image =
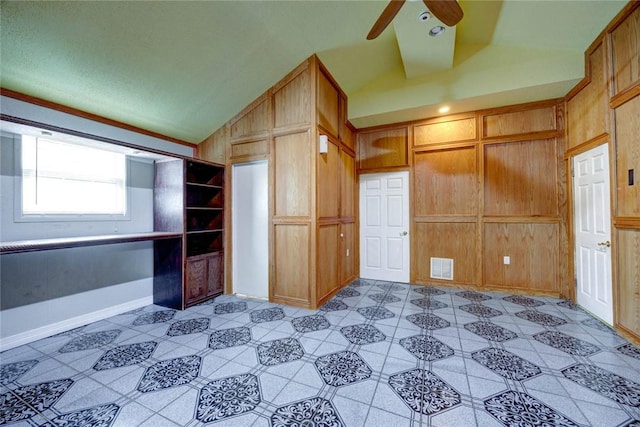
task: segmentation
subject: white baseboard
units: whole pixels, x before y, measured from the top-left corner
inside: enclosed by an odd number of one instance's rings
[[[77,316],[54,323],[9,336],[0,339],[0,351],[4,351],[44,338],[78,327],[142,307],[153,304],[153,296],[147,296],[138,299]]]

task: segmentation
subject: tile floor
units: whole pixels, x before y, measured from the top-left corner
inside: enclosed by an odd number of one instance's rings
[[[640,350],[569,302],[556,299],[357,280],[319,310],[313,311],[228,296],[179,312],[152,305],[0,353],[0,425],[25,426],[194,426],[206,424],[221,426],[343,426],[355,427],[450,426],[535,426],[543,425],[640,426]]]

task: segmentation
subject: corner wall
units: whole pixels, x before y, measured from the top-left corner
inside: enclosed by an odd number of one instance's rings
[[[567,296],[569,291],[567,265],[565,168],[563,160],[564,109],[560,99],[433,118],[418,121],[357,130],[359,173],[376,172],[402,169],[410,171],[411,211],[411,281],[416,283],[464,286],[476,289],[491,289],[519,293],[559,296]],[[452,281],[431,278],[430,257],[454,259],[454,277]],[[504,256],[510,257],[510,264],[504,264]]]

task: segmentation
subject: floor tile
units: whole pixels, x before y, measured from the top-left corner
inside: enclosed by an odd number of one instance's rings
[[[0,424],[44,426],[47,419],[74,425],[119,426],[198,426],[202,425],[270,427],[314,420],[347,427],[494,426],[517,424],[591,425],[601,427],[628,426],[640,419],[640,350],[590,315],[561,299],[366,280],[357,280],[318,310],[309,310],[227,295],[180,312],[153,305],[71,330],[0,354]]]

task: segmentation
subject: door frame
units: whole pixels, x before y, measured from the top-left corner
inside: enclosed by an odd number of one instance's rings
[[[271,236],[270,225],[271,221],[270,204],[271,190],[269,186],[270,168],[270,162],[266,159],[253,159],[255,160],[239,161],[230,164],[231,186],[231,204],[230,202],[231,210],[229,217],[232,224],[230,228],[229,239],[231,243],[231,266],[230,270],[231,280],[231,294],[237,294],[236,273],[237,245],[235,245],[238,226],[236,222],[236,213],[238,210],[236,207],[237,199],[235,191],[239,190],[236,180],[236,167],[255,165],[266,165],[266,181],[267,190],[266,195],[266,233],[266,248],[265,252],[267,265],[265,278],[267,283],[266,296],[246,295],[253,298],[258,298],[268,300],[270,293],[270,254]]]
[[[575,221],[574,174],[574,165],[575,157],[592,149],[607,144],[609,168],[609,189],[611,244],[611,287],[613,310],[613,321],[612,326],[616,325],[618,321],[618,309],[617,272],[617,234],[615,234],[614,219],[614,179],[616,172],[613,149],[613,145],[609,135],[601,135],[577,147],[567,150],[565,155],[567,200],[567,229],[569,252],[568,269],[570,284],[568,288],[569,292],[568,299],[577,303],[576,249]]]
[[[362,230],[364,222],[364,216],[365,210],[362,206],[362,191],[363,178],[376,175],[383,176],[397,175],[401,174],[406,180],[406,188],[405,215],[407,235],[405,235],[407,251],[406,255],[407,259],[407,268],[406,283],[411,283],[412,275],[411,244],[412,227],[411,214],[412,203],[411,200],[411,182],[412,174],[410,170],[403,169],[401,170],[363,172],[358,174],[358,257],[359,261],[358,266],[358,275],[361,276],[363,261],[363,248],[365,248],[365,243],[363,242],[364,234]],[[375,280],[387,280],[385,279],[372,279]]]

